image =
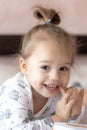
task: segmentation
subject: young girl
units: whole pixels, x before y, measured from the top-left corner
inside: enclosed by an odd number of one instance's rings
[[[73,38],[66,32],[61,28],[55,25],[60,23],[60,18],[58,14],[53,9],[49,10],[47,10],[43,8],[37,7],[34,13],[35,17],[41,20],[45,21],[45,23],[40,25],[38,25],[31,29],[24,37],[24,38],[21,51],[21,56],[19,60],[19,64],[20,66],[21,72],[16,75],[12,78],[8,80],[3,84],[0,87],[0,129],[3,130],[52,130],[53,125],[55,121],[62,122],[67,122],[71,120],[73,120],[81,113],[83,97],[83,89],[79,90],[73,87],[67,88],[67,85],[69,81],[70,75],[70,71],[73,64],[76,51],[76,45]]]

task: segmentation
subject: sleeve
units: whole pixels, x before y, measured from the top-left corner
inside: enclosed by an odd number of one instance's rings
[[[47,117],[43,119],[39,120],[38,119],[36,120],[32,120],[32,122],[30,118],[32,118],[30,113],[28,101],[29,100],[26,95],[25,93],[25,97],[21,98],[21,95],[19,95],[17,90],[10,90],[10,86],[8,91],[7,89],[6,91],[5,86],[1,86],[2,90],[1,88],[0,95],[0,130],[52,130],[53,124],[50,117]],[[23,97],[23,94],[22,95]]]
[[[75,117],[69,119],[68,122],[71,123],[80,123],[82,121],[80,121],[83,117],[85,110],[85,106],[83,106],[82,109],[81,114],[77,116],[73,116]]]

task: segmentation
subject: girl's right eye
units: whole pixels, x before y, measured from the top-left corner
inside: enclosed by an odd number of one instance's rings
[[[45,65],[41,67],[43,70],[48,70],[50,68],[46,65]]]

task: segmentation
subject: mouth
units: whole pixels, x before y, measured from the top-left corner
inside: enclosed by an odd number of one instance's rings
[[[59,87],[58,85],[50,84],[44,84],[45,88],[51,91],[57,90]]]

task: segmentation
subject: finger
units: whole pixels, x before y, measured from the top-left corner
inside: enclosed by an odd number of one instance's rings
[[[67,93],[65,93],[62,98],[65,105],[66,104],[67,104],[70,99],[71,95],[71,92]]]
[[[82,88],[79,89],[74,87],[71,87],[70,90],[66,90],[68,91],[72,91],[72,94],[80,94],[82,97],[84,94],[84,89]]]
[[[84,89],[82,87],[79,91],[82,96],[84,96]]]
[[[76,87],[72,86],[67,89],[69,91],[75,92],[79,92],[79,91]]]
[[[73,86],[79,90],[82,88],[82,84],[81,86],[80,82],[74,82]]]
[[[64,96],[66,92],[64,87],[59,87],[61,94]]]
[[[66,92],[66,89],[62,87],[60,87],[60,90],[63,97],[62,98],[63,103],[66,104],[67,104],[70,99],[71,95],[72,95],[72,91],[70,91]]]
[[[78,88],[74,86],[73,89],[73,91],[78,92],[82,89],[80,88]]]
[[[71,87],[67,89],[66,92],[71,92],[71,98],[70,99],[74,98],[75,96],[79,95],[80,91],[81,90],[76,89],[78,88]]]
[[[82,87],[76,86],[73,86],[69,87],[73,89],[71,90],[78,91],[79,91],[83,89]]]
[[[75,96],[76,94],[77,96],[78,91],[73,89],[73,87],[70,87],[66,89],[66,93],[69,93],[70,96],[68,97],[68,101],[72,100]]]
[[[69,110],[72,109],[73,105],[74,107],[75,101],[74,100],[70,100],[67,104],[67,106]]]
[[[79,93],[80,93],[80,96],[83,102],[84,94],[84,89],[81,89]]]

